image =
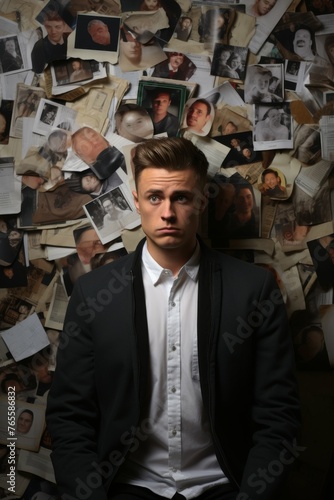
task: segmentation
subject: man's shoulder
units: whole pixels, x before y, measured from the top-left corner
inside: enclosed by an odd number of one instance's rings
[[[94,288],[98,289],[102,289],[107,286],[110,281],[117,279],[127,281],[127,276],[129,276],[131,271],[134,257],[133,253],[131,253],[104,265],[89,272],[78,278],[77,282],[83,291]]]
[[[229,276],[232,278],[237,275],[241,275],[245,277],[245,279],[263,279],[271,273],[266,269],[251,262],[248,262],[206,246],[205,246],[202,254],[204,258],[211,262],[214,269],[222,271],[224,278]]]

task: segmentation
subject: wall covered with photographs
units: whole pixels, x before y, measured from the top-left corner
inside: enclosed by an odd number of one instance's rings
[[[193,1],[183,0],[4,0],[0,1],[0,424],[0,498],[58,498],[50,457],[51,444],[44,417],[47,394],[52,382],[65,311],[76,278],[131,252],[143,235],[131,192],[134,186],[131,158],[136,144],[152,137],[179,136],[189,139],[205,153],[209,162],[209,177],[206,189],[208,203],[199,232],[210,247],[271,270],[281,290],[290,319],[303,412],[302,451],[298,451],[291,478],[282,499],[320,500],[334,498],[334,434],[333,427],[334,307],[333,303],[334,257],[333,199],[334,123],[334,1],[296,0]],[[7,401],[15,401],[15,417],[11,426],[18,437],[13,453],[8,447]],[[9,455],[15,453],[16,475],[14,492],[8,479]]]

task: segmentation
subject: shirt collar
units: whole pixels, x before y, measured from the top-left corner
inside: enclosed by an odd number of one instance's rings
[[[147,248],[147,242],[145,242],[142,252],[142,262],[153,284],[157,285],[165,275],[172,276],[171,271],[160,266],[153,258],[150,254]],[[190,278],[194,281],[196,281],[198,276],[200,256],[200,246],[197,240],[197,242],[195,250],[193,254],[180,270],[178,276],[179,276],[186,272]],[[167,274],[166,271],[170,271]]]

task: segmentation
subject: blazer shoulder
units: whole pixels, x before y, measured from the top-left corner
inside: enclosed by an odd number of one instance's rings
[[[243,276],[247,280],[254,280],[263,282],[263,280],[269,279],[274,277],[270,270],[250,262],[247,262],[232,256],[222,253],[210,248],[206,248],[204,254],[205,257],[210,260],[215,268],[223,272],[224,277]]]

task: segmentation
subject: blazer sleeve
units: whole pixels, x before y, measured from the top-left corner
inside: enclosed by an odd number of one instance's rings
[[[300,453],[297,442],[300,423],[300,410],[295,371],[294,354],[285,305],[280,292],[274,279],[271,274],[267,271],[261,287],[258,301],[253,301],[257,308],[247,318],[248,325],[254,329],[254,335],[252,339],[254,356],[252,418],[253,424],[252,443],[244,470],[238,500],[256,499],[261,500],[272,500],[277,497],[291,465],[295,462],[296,458]]]
[[[57,353],[57,366],[54,379],[48,397],[46,416],[47,426],[51,435],[52,445],[52,459],[57,484],[61,498],[73,500],[79,498],[85,498],[91,500],[105,500],[107,496],[103,486],[101,477],[94,468],[94,462],[97,466],[97,436],[99,425],[99,412],[96,393],[94,369],[95,361],[94,356],[93,341],[90,324],[87,320],[90,311],[85,301],[84,294],[80,287],[80,279],[75,286],[68,307]]]

